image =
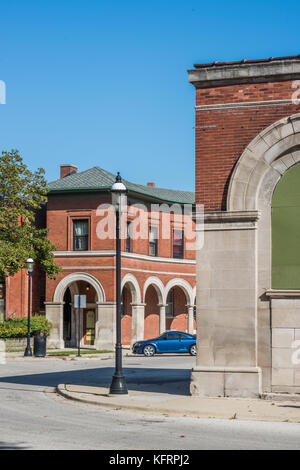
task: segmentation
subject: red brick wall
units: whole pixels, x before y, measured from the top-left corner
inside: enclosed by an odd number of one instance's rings
[[[186,296],[183,290],[179,287],[173,287],[173,300],[174,318],[166,318],[166,330],[176,330],[186,332],[188,331],[187,307],[186,308],[187,303]]]
[[[158,298],[156,290],[153,286],[149,286],[146,293],[145,300],[146,305],[145,310],[144,336],[145,339],[148,339],[156,337],[159,335],[159,313],[160,309],[158,305]]]
[[[131,307],[132,298],[131,294],[130,289],[125,286],[123,290],[122,295],[123,310],[125,314],[122,318],[121,323],[122,344],[127,345],[129,345],[131,341],[132,335],[132,305]]]
[[[273,123],[285,117],[300,112],[300,105],[286,105],[260,106],[244,108],[209,110],[196,110],[196,179],[195,183],[196,189],[196,202],[205,206],[205,210],[226,210],[226,197],[231,174],[236,162],[247,146],[260,132]],[[251,102],[277,100],[290,100],[295,90],[292,86],[292,81],[253,84],[231,85],[196,90],[196,106],[206,105],[245,102]],[[213,128],[199,129],[200,126],[218,126]]]

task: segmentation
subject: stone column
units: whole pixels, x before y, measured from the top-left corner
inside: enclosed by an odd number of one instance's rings
[[[64,348],[63,333],[63,308],[64,302],[45,302],[45,311],[46,317],[52,324],[51,332],[47,340],[47,348]]]
[[[116,302],[97,302],[96,314],[95,337],[95,347],[100,350],[106,349],[114,351],[116,340]]]
[[[132,306],[132,334],[131,345],[135,343],[136,341],[143,340],[144,338],[144,326],[145,308],[146,304],[142,303],[140,304],[131,304]]]
[[[160,304],[159,306],[160,310],[159,315],[159,328],[160,334],[163,334],[166,330],[166,304]]]
[[[205,214],[204,236],[204,245],[197,253],[197,353],[196,366],[193,370],[191,377],[191,394],[198,396],[224,396],[257,397],[261,392],[261,370],[257,362],[257,221],[260,214],[256,211],[239,212],[213,212]]]
[[[190,334],[194,334],[194,306],[192,305],[187,305],[188,313],[188,333]]]

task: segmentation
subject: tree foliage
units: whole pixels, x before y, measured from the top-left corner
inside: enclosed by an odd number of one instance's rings
[[[30,256],[39,263],[41,267],[51,279],[61,270],[54,262],[54,257],[52,251],[56,249],[47,237],[48,231],[37,221],[47,201],[47,190],[44,170],[40,168],[34,172],[30,171],[23,161],[17,150],[9,152],[2,152],[0,159],[0,275],[13,275],[25,266],[26,260]]]

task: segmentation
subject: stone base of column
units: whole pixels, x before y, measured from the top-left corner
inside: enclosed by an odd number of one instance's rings
[[[231,397],[254,398],[260,397],[261,393],[261,369],[258,367],[240,367],[236,368],[224,367],[205,367],[197,366],[192,370],[190,388],[190,395],[204,397]]]
[[[56,302],[45,302],[46,318],[52,323],[52,327],[50,332],[50,336],[47,339],[47,348],[52,349],[50,348],[61,349],[65,347],[63,337],[63,307],[64,303]]]
[[[115,332],[116,324],[116,302],[97,302],[97,315],[96,328],[95,341],[94,345],[97,350],[107,350],[114,351],[116,338]]]

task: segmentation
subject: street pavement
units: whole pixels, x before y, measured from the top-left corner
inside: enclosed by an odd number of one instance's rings
[[[69,384],[75,386],[105,388],[109,386],[114,368],[113,358],[69,360],[47,358],[43,359],[12,359],[0,366],[0,449],[82,449],[133,450],[146,449],[157,450],[174,449],[178,450],[227,449],[300,449],[300,423],[244,421],[236,419],[207,419],[188,416],[176,416],[166,413],[108,409],[64,399],[54,391],[59,384]],[[195,359],[189,356],[171,356],[137,357],[125,357],[123,363],[130,394],[152,394],[188,398],[189,380],[190,372],[195,363]],[[298,405],[294,403],[294,409],[298,410]]]

